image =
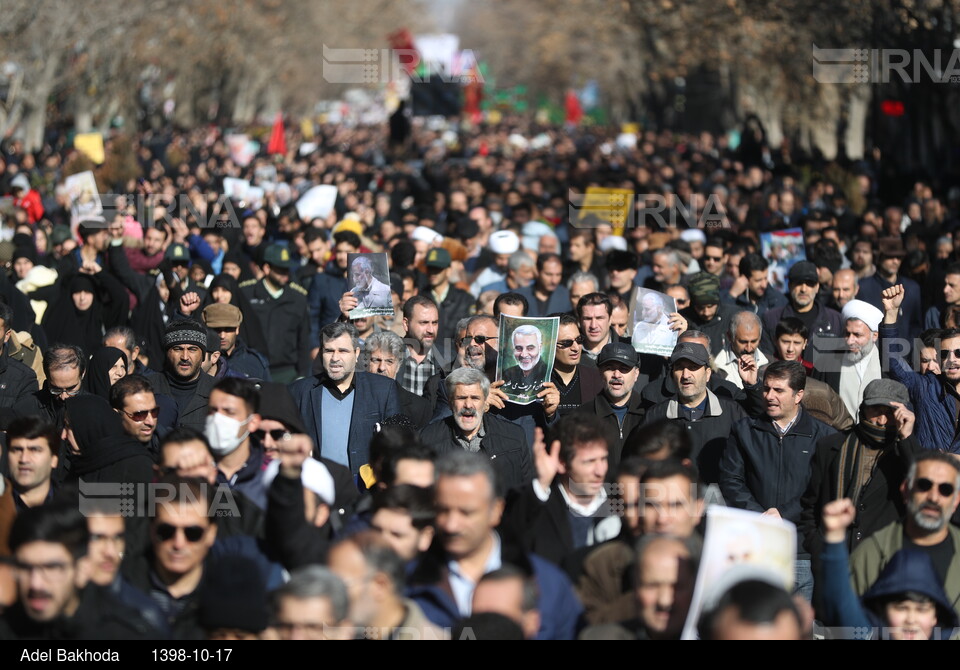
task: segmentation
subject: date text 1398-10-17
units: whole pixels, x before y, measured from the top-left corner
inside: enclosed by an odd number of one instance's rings
[[[198,648],[190,649],[164,648],[152,650],[153,658],[155,662],[173,661],[182,662],[188,661],[201,662],[211,661],[215,662],[222,661],[229,661],[232,652],[232,648]]]

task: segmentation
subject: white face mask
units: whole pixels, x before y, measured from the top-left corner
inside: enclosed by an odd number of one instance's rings
[[[249,435],[249,431],[245,431],[241,436],[237,436],[240,428],[249,423],[250,417],[243,421],[232,418],[218,412],[214,412],[207,417],[204,431],[213,452],[217,456],[225,456],[236,450],[239,446]]]

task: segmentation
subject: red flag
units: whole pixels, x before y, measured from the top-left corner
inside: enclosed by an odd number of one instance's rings
[[[583,115],[583,110],[579,100],[575,91],[571,89],[567,91],[566,100],[566,116],[565,123],[571,125],[578,125],[582,119]]]
[[[287,152],[287,147],[285,139],[285,133],[282,112],[278,112],[274,123],[272,129],[268,145],[268,154],[285,156]]]

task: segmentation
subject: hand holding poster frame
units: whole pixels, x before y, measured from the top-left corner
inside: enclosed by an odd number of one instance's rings
[[[389,277],[387,253],[350,253],[348,257],[348,291],[357,302],[357,306],[348,313],[350,320],[379,315],[394,315],[394,309]]]
[[[712,505],[707,509],[707,528],[694,592],[681,639],[689,640],[697,639],[697,625],[703,611],[710,608],[725,591],[743,578],[752,578],[775,583],[791,594],[794,584],[794,567],[796,556],[796,525],[780,518],[741,509]]]
[[[675,299],[669,295],[648,289],[637,288],[633,312],[634,318],[632,344],[635,350],[641,353],[669,356],[673,351],[677,342],[678,332],[670,328],[669,315],[677,311]]]
[[[524,405],[534,403],[545,382],[549,381],[554,365],[559,327],[559,317],[545,318],[515,317],[500,315],[496,380],[505,380],[500,389],[512,403]]]

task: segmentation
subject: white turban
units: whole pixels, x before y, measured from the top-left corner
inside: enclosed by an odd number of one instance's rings
[[[849,319],[857,319],[862,321],[874,332],[878,331],[878,328],[883,319],[884,315],[879,309],[864,301],[855,299],[850,301],[843,307],[841,315],[844,323]]]
[[[504,230],[492,233],[489,238],[489,248],[496,254],[511,254],[519,250],[520,244],[519,238],[513,231]]]

